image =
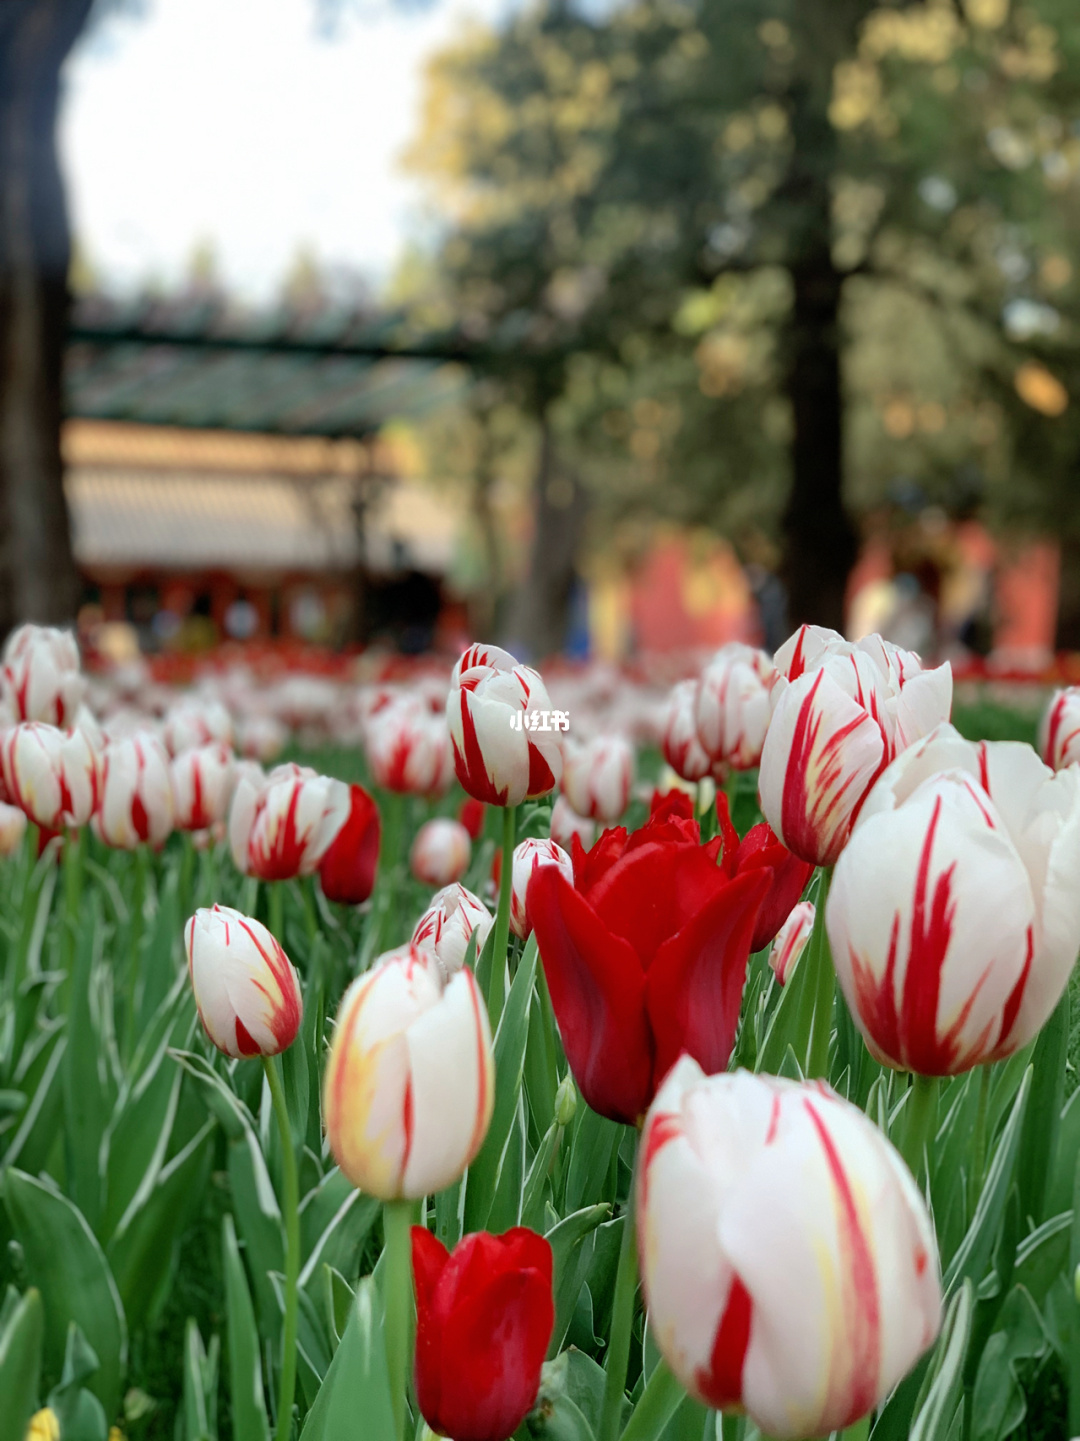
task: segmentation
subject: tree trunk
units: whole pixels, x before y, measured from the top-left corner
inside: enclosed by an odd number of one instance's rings
[[[70,252],[66,209],[55,139],[61,66],[87,18],[92,0],[5,0],[0,15],[0,634],[19,621],[61,622],[73,619],[81,588],[72,552],[61,465],[62,370],[68,311],[67,276]]]
[[[558,465],[550,425],[545,415],[542,419],[535,491],[535,524],[528,577],[517,593],[508,644],[510,649],[523,658],[538,661],[561,650],[566,640],[580,535],[585,513],[585,494],[576,476]]]
[[[795,0],[799,70],[790,95],[794,152],[780,200],[789,211],[789,268],[794,292],[788,331],[786,389],[793,419],[792,486],[783,521],[785,550],[783,571],[792,625],[811,622],[843,630],[846,583],[857,554],[857,535],[843,504],[843,415],[840,315],[843,279],[832,261],[831,187],[838,163],[837,140],[828,116],[834,64],[852,53],[865,6],[860,0]]]

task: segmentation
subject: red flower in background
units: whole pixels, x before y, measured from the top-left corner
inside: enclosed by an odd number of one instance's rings
[[[672,794],[659,800],[647,825],[629,835],[623,827],[607,830],[587,853],[576,838],[573,844],[574,885],[555,866],[538,869],[529,886],[529,910],[567,1057],[582,1094],[593,1109],[617,1121],[636,1123],[678,1055],[687,1052],[710,1074],[725,1069],[733,1045],[750,951],[771,939],[798,898],[810,868],[795,871],[788,853],[765,826],[757,827],[740,843],[728,816],[725,797],[717,798],[722,833],[702,846],[698,824],[687,813],[689,800]]]
[[[484,802],[468,796],[462,803],[459,811],[458,818],[474,841],[480,838],[484,828],[486,809]]]
[[[329,900],[351,905],[359,905],[370,896],[374,885],[380,845],[380,817],[375,801],[365,789],[356,783],[349,787],[350,806],[348,816],[323,856],[318,868],[320,884],[324,894]]]
[[[458,1441],[507,1441],[535,1404],[543,1363],[554,1326],[552,1287],[553,1261],[551,1244],[528,1228],[515,1228],[498,1237],[483,1232],[466,1235],[451,1254],[425,1227],[412,1229],[412,1251],[417,1313],[415,1380],[419,1408],[432,1430]]]

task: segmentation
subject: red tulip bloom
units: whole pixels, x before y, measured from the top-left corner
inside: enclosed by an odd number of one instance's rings
[[[724,841],[722,866],[732,876],[765,867],[772,873],[772,882],[762,902],[750,947],[755,952],[771,944],[799,900],[814,870],[812,863],[801,860],[786,848],[767,824],[762,823],[752,828],[740,842],[729,818],[726,796],[720,795],[717,804],[719,822]]]
[[[466,1235],[451,1254],[426,1228],[412,1227],[412,1253],[417,1311],[415,1390],[421,1412],[432,1430],[455,1441],[507,1441],[535,1404],[543,1363],[555,1324],[552,1288],[553,1258],[550,1243],[528,1228],[515,1228],[498,1237],[483,1232]]]
[[[484,828],[486,808],[484,803],[471,797],[467,797],[462,803],[459,811],[458,818],[474,841],[480,838]]]
[[[792,884],[786,866],[787,853],[768,832],[750,835],[740,846],[721,797],[721,834],[702,846],[698,825],[678,802],[661,803],[645,826],[630,835],[622,827],[606,831],[588,853],[574,841],[574,885],[555,866],[540,869],[529,884],[529,911],[568,1061],[585,1099],[599,1113],[620,1122],[636,1123],[679,1054],[687,1052],[710,1074],[725,1069],[733,1046],[750,950],[765,922],[771,924]]]
[[[348,816],[324,854],[318,868],[321,888],[327,899],[349,905],[359,905],[369,897],[374,885],[380,842],[380,819],[376,804],[368,792],[357,783],[349,786],[350,804]]]

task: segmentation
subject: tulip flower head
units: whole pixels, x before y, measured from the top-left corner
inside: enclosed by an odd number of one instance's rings
[[[221,702],[188,697],[171,707],[164,722],[162,738],[171,756],[177,757],[187,750],[215,744],[231,749],[234,737],[232,718],[227,709]]]
[[[175,808],[169,759],[162,742],[149,732],[137,732],[132,736],[108,742],[101,760],[100,798],[93,819],[94,830],[108,846],[129,850],[148,842],[153,848],[162,845],[173,829]]]
[[[415,1225],[411,1233],[417,1315],[415,1382],[420,1411],[434,1432],[461,1441],[507,1441],[535,1404],[544,1360],[554,1327],[553,1256],[549,1242],[529,1229],[517,1227],[497,1236],[482,1232],[465,1236],[451,1254],[427,1229]]]
[[[696,715],[699,682],[693,680],[681,681],[673,687],[668,701],[662,733],[661,747],[665,760],[678,777],[688,782],[697,782],[714,774],[713,762],[702,746],[698,737]]]
[[[929,1075],[952,1075],[1010,1055],[1035,1037],[1062,996],[1080,944],[1080,771],[1072,768],[1053,774],[1028,745],[1011,742],[968,743],[946,725],[891,764],[872,790],[834,874],[825,916],[838,980],[871,1053],[884,1064]]]
[[[349,813],[319,862],[318,869],[321,889],[328,900],[347,905],[360,905],[369,898],[374,887],[379,853],[381,830],[379,813],[375,801],[363,787],[354,783],[348,787]]]
[[[44,722],[24,722],[7,731],[0,742],[0,754],[6,791],[12,802],[37,824],[47,830],[54,831],[85,825],[91,818],[98,800],[99,788],[98,758],[86,734],[80,728],[68,733]]]
[[[584,817],[610,823],[617,821],[626,809],[635,775],[635,759],[633,747],[623,736],[602,736],[581,745],[569,739],[564,746],[562,789],[574,811]]]
[[[695,725],[700,745],[714,766],[720,763],[738,771],[758,766],[771,715],[770,693],[774,676],[773,663],[765,652],[738,641],[721,647],[705,668],[695,689]]]
[[[3,690],[16,722],[42,722],[64,728],[73,724],[85,691],[85,679],[81,674],[78,648],[74,635],[70,632],[27,623],[14,631],[5,645],[2,672]]]
[[[800,958],[813,930],[816,909],[813,902],[805,901],[796,905],[776,936],[769,957],[769,964],[781,986],[786,984]]]
[[[819,1436],[848,1427],[879,1404],[937,1337],[942,1300],[935,1234],[920,1193],[899,1155],[864,1114],[819,1082],[802,1083],[744,1072],[707,1076],[686,1056],[672,1071],[645,1118],[638,1183],[638,1228],[642,1275],[653,1336],[672,1371],[696,1400],[720,1410],[745,1410],[763,1433],[783,1439]]]
[[[26,831],[27,823],[26,813],[19,807],[0,802],[0,856],[8,857],[19,849]]]
[[[596,822],[578,815],[570,805],[565,795],[558,795],[553,806],[549,825],[550,839],[564,849],[568,851],[575,835],[586,849],[595,843],[600,829]]]
[[[494,646],[474,645],[464,652],[453,670],[446,709],[457,776],[465,791],[477,800],[500,806],[514,805],[552,790],[563,773],[558,731],[540,729],[553,708],[538,671],[517,663],[511,654]]]
[[[454,775],[449,734],[444,716],[433,714],[420,698],[409,695],[401,695],[373,710],[365,726],[365,746],[372,779],[377,786],[401,794],[434,795],[444,793]]]
[[[459,880],[468,867],[471,854],[471,841],[467,829],[460,822],[446,818],[435,818],[422,825],[416,835],[410,850],[410,869],[415,878],[425,884],[440,887],[445,887]]]
[[[471,797],[466,797],[459,809],[458,819],[465,827],[470,837],[474,841],[479,839],[483,833],[486,809],[483,803]]]
[[[214,743],[186,749],[175,755],[171,763],[171,773],[176,812],[175,818],[177,829],[188,831],[206,830],[225,819],[234,783],[234,759],[231,751],[226,744]]]
[[[217,905],[196,911],[185,926],[185,943],[190,978],[199,1017],[212,1043],[225,1054],[233,1058],[276,1055],[290,1047],[298,1032],[302,1021],[302,1001],[298,975],[277,940],[261,923],[231,908]]]
[[[1056,771],[1080,761],[1080,686],[1073,686],[1055,692],[1041,721],[1039,736],[1039,750],[1045,763]]]
[[[411,942],[413,946],[433,954],[445,979],[463,968],[472,934],[476,932],[476,957],[482,951],[494,921],[492,914],[477,896],[458,882],[446,886],[434,895],[430,904],[415,926]]]
[[[325,1123],[333,1154],[343,1173],[359,1188],[383,1200],[417,1198],[443,1189],[457,1179],[477,1154],[488,1130],[494,1101],[494,1064],[488,1015],[471,971],[463,968],[444,985],[434,956],[411,946],[386,956],[348,988],[340,1005],[325,1078]]]
[[[268,774],[260,788],[253,774],[244,775],[236,787],[229,818],[230,845],[235,857],[245,857],[244,873],[266,880],[279,880],[313,874],[352,810],[349,787],[343,782],[319,775],[309,768],[287,763]]]
[[[772,689],[773,713],[761,754],[759,788],[762,813],[786,846],[803,859],[826,866],[835,863],[873,782],[896,756],[949,717],[952,695],[951,667],[947,664],[924,672],[918,657],[874,636],[850,644],[832,631],[805,625],[776,654],[777,673]]]
[[[528,889],[533,876],[538,868],[548,865],[555,865],[560,868],[570,885],[574,884],[574,870],[570,855],[552,840],[535,839],[529,838],[519,844],[513,853],[512,895],[510,925],[515,935],[524,940],[531,934],[532,927],[528,917],[527,904]],[[496,853],[496,861],[501,861],[501,855]]]

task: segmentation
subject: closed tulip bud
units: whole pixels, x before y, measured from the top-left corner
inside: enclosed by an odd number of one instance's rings
[[[268,765],[279,757],[289,739],[289,728],[276,717],[268,715],[252,715],[238,723],[237,730],[237,747],[246,758]]]
[[[85,733],[79,730],[66,733],[54,726],[39,722],[25,722],[6,732],[0,745],[6,790],[12,801],[35,823],[50,831],[85,825],[93,813],[98,797],[99,778],[98,759]]]
[[[386,957],[350,986],[341,1002],[326,1072],[324,1106],[326,1130],[336,1162],[355,1186],[383,1200],[413,1199],[440,1191],[455,1182],[478,1153],[490,1123],[494,1097],[494,1065],[487,1012],[471,971],[463,968],[444,986],[434,956],[410,946]]]
[[[574,878],[573,865],[569,854],[552,840],[534,839],[530,838],[520,843],[513,852],[512,894],[510,925],[514,933],[523,940],[527,939],[532,930],[527,911],[527,897],[529,885],[536,870],[541,866],[554,865],[559,867],[572,886]],[[496,859],[501,861],[501,856],[497,854]]]
[[[215,743],[231,748],[234,736],[232,719],[226,707],[220,702],[188,697],[174,705],[167,714],[163,728],[163,740],[171,756],[175,757],[190,749],[207,746]]]
[[[686,680],[674,686],[670,695],[664,722],[661,745],[665,760],[679,778],[688,782],[696,782],[713,775],[713,762],[702,746],[697,733],[696,713],[698,681]]]
[[[460,879],[468,867],[471,854],[471,842],[468,831],[459,821],[443,818],[436,818],[423,824],[417,833],[410,850],[410,868],[414,877],[422,883],[437,887],[445,887]]]
[[[458,882],[445,887],[434,895],[428,908],[416,924],[411,941],[413,946],[431,953],[435,956],[445,979],[463,967],[471,938],[476,931],[475,956],[479,957],[494,922],[492,914],[478,897]]]
[[[24,837],[27,825],[27,815],[19,807],[0,802],[0,856],[10,856],[18,850]]]
[[[585,848],[590,848],[594,843],[600,830],[596,822],[580,816],[573,810],[565,796],[561,795],[556,798],[552,810],[549,826],[551,840],[569,852],[575,834]]]
[[[564,749],[562,789],[574,811],[585,817],[609,823],[616,822],[626,809],[635,773],[634,748],[622,736],[598,737],[581,746],[569,741]]]
[[[434,714],[418,697],[400,696],[375,709],[368,718],[365,728],[365,747],[372,779],[381,788],[404,794],[433,795],[446,790],[453,775],[449,734],[444,717]]]
[[[942,1301],[935,1233],[914,1181],[895,1150],[864,1114],[819,1082],[804,1083],[742,1072],[705,1076],[693,1060],[684,1057],[670,1074],[647,1116],[639,1153],[638,1222],[641,1268],[652,1333],[668,1365],[692,1397],[717,1410],[745,1410],[761,1432],[780,1438],[820,1436],[852,1425],[881,1402],[935,1339],[939,1329]]]
[[[264,880],[280,880],[313,874],[351,812],[350,788],[343,782],[320,775],[309,768],[289,764],[277,768],[267,776],[263,789],[253,797],[246,785],[243,798],[237,790],[230,819],[230,845],[241,848],[245,818],[250,815],[245,872]]]
[[[250,760],[234,762],[233,790],[229,805],[227,826],[230,851],[237,869],[243,874],[249,874],[249,840],[259,801],[267,785],[267,776],[258,763]]]
[[[538,671],[517,663],[511,654],[494,646],[473,645],[459,659],[452,674],[446,709],[457,777],[468,794],[486,803],[507,807],[552,791],[562,774],[559,732],[540,728],[551,723],[552,705]]]
[[[971,744],[946,725],[898,758],[874,786],[835,872],[825,913],[838,980],[870,1051],[884,1064],[929,1075],[951,1075],[1010,1055],[1033,1039],[1057,1004],[1072,972],[1080,941],[1080,770],[1049,771],[1030,746],[1008,742]]]
[[[289,1047],[298,1033],[302,1018],[302,1001],[298,975],[278,942],[263,924],[231,908],[218,905],[198,910],[188,921],[184,932],[189,974],[199,1017],[213,1045],[233,1058],[276,1055]]]
[[[810,937],[813,928],[816,908],[812,902],[806,901],[796,905],[775,938],[769,957],[769,963],[779,984],[783,986],[790,977]]]
[[[16,721],[38,721],[64,728],[73,723],[85,690],[85,679],[80,673],[80,660],[75,636],[69,632],[26,623],[13,632],[5,647],[2,675],[4,690]]]
[[[952,693],[950,665],[923,672],[918,657],[872,635],[854,644],[821,627],[804,626],[777,652],[773,699],[773,714],[761,755],[759,786],[762,813],[785,845],[801,859],[826,866],[835,863],[872,784],[893,758],[950,716]]]
[[[1074,686],[1054,692],[1040,725],[1039,749],[1043,759],[1052,769],[1058,770],[1080,761],[1080,686]]]
[[[129,737],[111,741],[106,747],[101,762],[100,798],[94,817],[94,830],[107,845],[123,849],[133,849],[144,842],[158,848],[168,837],[174,825],[174,803],[169,757],[162,743],[153,734],[142,732]]]
[[[178,829],[188,831],[208,829],[225,818],[233,788],[234,759],[231,750],[225,745],[219,743],[184,749],[171,761],[171,772],[176,812],[175,820]]]
[[[770,692],[775,672],[772,661],[765,652],[737,641],[721,648],[703,670],[695,695],[695,721],[699,742],[713,764],[721,763],[738,771],[758,766],[771,715]]]
[[[533,1407],[539,1390],[541,1370],[554,1327],[553,1258],[551,1243],[527,1228],[515,1227],[498,1236],[482,1232],[465,1235],[452,1253],[424,1227],[412,1228],[412,1253],[417,1313],[415,1380],[419,1410],[436,1433],[460,1441],[507,1441]]]
[[[322,857],[318,869],[321,889],[328,900],[347,905],[360,905],[370,896],[374,886],[379,853],[381,828],[378,809],[372,797],[363,787],[355,783],[349,786],[349,814]]]

